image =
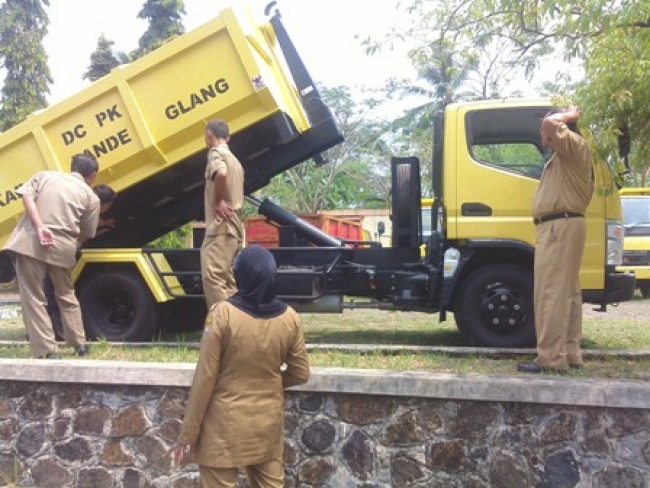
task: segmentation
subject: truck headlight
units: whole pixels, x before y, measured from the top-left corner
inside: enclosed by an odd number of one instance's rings
[[[621,266],[623,259],[623,249],[624,229],[622,223],[618,221],[608,220],[607,223],[607,265],[616,266]]]

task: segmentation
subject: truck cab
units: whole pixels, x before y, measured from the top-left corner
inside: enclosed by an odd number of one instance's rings
[[[518,99],[457,104],[448,106],[437,122],[439,127],[433,136],[441,140],[434,154],[434,190],[440,197],[440,205],[445,215],[443,233],[445,246],[460,249],[461,255],[455,284],[448,299],[459,327],[480,341],[499,342],[499,337],[518,336],[517,342],[534,345],[534,329],[524,323],[533,320],[532,296],[534,247],[534,227],[531,216],[531,203],[546,161],[539,135],[540,123],[552,104],[547,100],[522,100]],[[611,170],[604,161],[594,160],[593,169],[596,188],[587,211],[587,241],[581,265],[580,278],[584,302],[599,305],[603,310],[608,304],[631,299],[634,281],[630,273],[620,273],[616,268],[622,256],[622,229],[620,201]]]

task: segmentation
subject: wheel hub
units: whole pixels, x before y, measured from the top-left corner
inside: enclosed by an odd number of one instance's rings
[[[528,314],[522,297],[509,288],[502,285],[487,288],[486,294],[481,303],[482,314],[488,327],[494,331],[511,333],[515,329],[522,327]]]

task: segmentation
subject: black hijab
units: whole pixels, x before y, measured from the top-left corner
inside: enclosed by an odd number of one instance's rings
[[[243,249],[235,258],[233,266],[234,274],[238,289],[237,293],[231,297],[227,301],[244,312],[256,318],[272,318],[284,313],[287,308],[285,303],[276,298],[276,277],[277,273],[276,264],[272,254],[265,248],[258,245],[252,245]]]

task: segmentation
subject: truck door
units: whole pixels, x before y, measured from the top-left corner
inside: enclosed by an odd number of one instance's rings
[[[531,205],[547,155],[542,150],[539,134],[542,119],[548,110],[548,106],[537,106],[497,103],[484,107],[480,106],[462,110],[457,114],[458,134],[466,134],[456,140],[456,180],[452,186],[456,189],[455,205],[450,206],[451,211],[455,210],[456,236],[461,239],[503,239],[519,241],[534,246],[534,228],[531,217]],[[604,285],[603,253],[605,248],[605,226],[596,224],[603,221],[606,201],[598,195],[603,179],[599,169],[601,165],[595,164],[596,191],[587,212],[587,240],[581,268],[581,283],[583,290],[602,289]]]
[[[456,114],[457,136],[455,143],[455,165],[446,164],[446,198],[450,223],[447,230],[459,239],[512,239],[534,246],[534,230],[531,217],[531,202],[542,171],[544,162],[539,135],[540,122],[547,111],[547,107],[535,109],[528,108],[495,108],[487,110],[461,110]]]

